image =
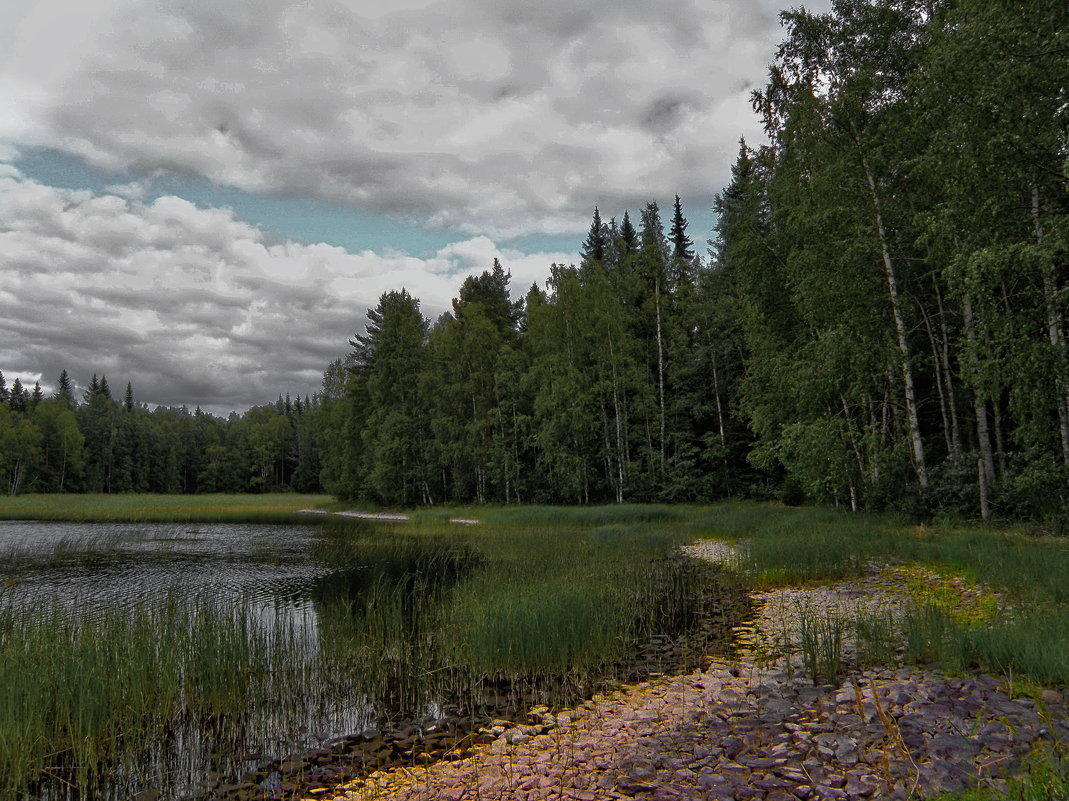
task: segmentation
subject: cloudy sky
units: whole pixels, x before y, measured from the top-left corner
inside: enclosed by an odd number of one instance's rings
[[[656,199],[664,209],[680,194],[697,243],[711,235],[711,198],[726,182],[739,138],[761,139],[749,101],[781,36],[777,0],[236,0],[4,0],[4,25],[0,27],[0,372],[51,387],[64,367],[81,386],[96,372],[119,391],[130,381],[140,402],[201,407],[219,413],[317,389],[325,364],[341,355],[382,292],[406,286],[432,319],[445,309],[465,276],[488,268],[496,256],[511,270],[516,293],[544,279],[552,262],[574,262],[596,203],[606,218]]]

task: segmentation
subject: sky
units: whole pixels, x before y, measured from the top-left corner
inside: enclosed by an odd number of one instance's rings
[[[700,253],[713,230],[712,197],[727,183],[741,136],[760,143],[760,125],[749,104],[782,35],[779,0],[260,0],[3,0],[5,23],[0,29],[0,372],[51,389],[64,368],[82,388],[93,374],[105,375],[118,395],[129,381],[139,402],[201,408],[219,414],[318,390],[326,364],[344,355],[382,293],[405,287],[432,321],[447,309],[465,277],[489,269],[495,257],[511,272],[514,295],[545,279],[552,263],[575,263],[596,204],[606,220],[628,209],[636,223],[646,202],[655,200],[667,214],[678,193]]]

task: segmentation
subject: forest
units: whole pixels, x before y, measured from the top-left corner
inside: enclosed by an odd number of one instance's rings
[[[384,294],[311,398],[278,401],[223,420],[183,409],[147,409],[95,379],[77,402],[64,373],[54,397],[0,382],[0,474],[8,491],[191,492],[325,489],[341,498],[379,504],[685,502],[747,496],[934,515],[1036,519],[1069,530],[1069,63],[1069,7],[1062,0],[836,0],[830,13],[783,12],[784,38],[752,103],[764,126],[767,144],[740,143],[730,183],[715,196],[716,227],[700,247],[693,241],[679,196],[664,215],[656,202],[606,219],[596,207],[577,265],[552,265],[543,287],[512,288],[507,266],[497,262],[461,284],[450,312],[431,322],[417,299],[402,288]]]

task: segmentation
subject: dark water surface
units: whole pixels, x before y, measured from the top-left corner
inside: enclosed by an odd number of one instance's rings
[[[161,601],[178,588],[189,599],[250,602],[266,611],[291,615],[304,623],[313,607],[312,598],[317,583],[335,570],[312,557],[312,550],[319,534],[314,528],[236,524],[84,524],[23,521],[0,522],[0,568],[7,576],[9,585],[1,597],[12,604],[48,605],[54,603],[114,609]]]

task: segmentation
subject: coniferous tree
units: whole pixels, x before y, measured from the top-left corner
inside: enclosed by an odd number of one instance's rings
[[[623,245],[623,254],[625,258],[636,251],[638,246],[638,234],[629,217],[629,213],[625,210],[623,218],[620,227],[620,238]]]
[[[100,393],[100,383],[95,373],[94,373],[88,386],[83,392],[83,402],[88,404],[92,398]]]
[[[63,369],[59,377],[57,391],[54,393],[53,398],[63,403],[69,410],[73,411],[76,404],[74,398],[74,391],[72,383],[66,369]]]
[[[27,393],[23,387],[20,377],[16,377],[10,389],[9,405],[12,411],[21,413],[27,411],[28,403]]]
[[[685,285],[693,285],[694,279],[692,273],[695,257],[693,242],[686,233],[688,222],[684,216],[679,195],[675,195],[672,222],[668,238],[672,246],[671,263],[672,267],[670,276],[674,287],[679,288]]]
[[[596,205],[588,235],[581,248],[580,252],[583,265],[601,264],[606,259],[607,241],[607,230],[601,218],[599,209]]]

